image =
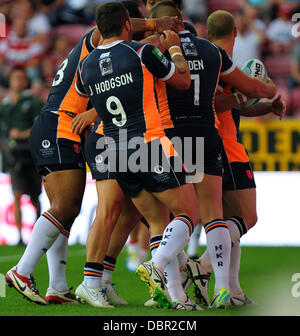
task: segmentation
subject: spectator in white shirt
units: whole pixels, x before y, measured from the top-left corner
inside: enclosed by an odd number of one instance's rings
[[[270,41],[270,48],[273,53],[279,53],[281,52],[286,53],[290,51],[293,38],[292,33],[292,28],[293,24],[291,21],[291,17],[292,11],[290,5],[284,4],[279,6],[278,11],[278,18],[272,21],[269,26],[267,30],[267,36]]]
[[[260,29],[258,27],[253,20],[252,13],[246,6],[245,8],[241,9],[235,18],[238,34],[236,38],[233,53],[233,62],[241,69],[243,65],[248,59],[255,58],[261,59],[261,50],[262,46],[266,39],[264,32]]]

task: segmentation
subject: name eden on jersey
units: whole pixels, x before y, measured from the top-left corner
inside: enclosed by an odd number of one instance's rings
[[[189,68],[190,71],[194,70],[198,71],[196,70],[204,70],[204,63],[202,59],[200,60],[188,60],[188,64]]]
[[[93,87],[89,85],[90,95],[91,97],[95,94],[97,95],[115,88],[127,85],[133,83],[133,80],[132,73],[130,72],[111,78],[111,79],[96,83]]]

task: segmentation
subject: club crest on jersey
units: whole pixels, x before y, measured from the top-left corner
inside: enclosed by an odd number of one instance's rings
[[[102,76],[106,76],[113,73],[113,69],[112,62],[110,56],[110,52],[106,52],[108,53],[101,54],[100,58],[99,59],[99,63],[101,74]]]
[[[198,56],[198,53],[194,44],[195,43],[189,42],[185,42],[181,44],[185,55],[188,56]]]

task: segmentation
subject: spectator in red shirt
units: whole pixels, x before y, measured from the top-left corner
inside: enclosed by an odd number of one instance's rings
[[[28,34],[27,29],[27,23],[24,18],[18,17],[12,21],[11,29],[6,39],[0,40],[0,77],[5,80],[10,70],[15,67],[25,67],[28,76],[31,80],[39,77],[39,69],[40,59],[43,52],[43,48],[42,44],[38,42],[34,42]]]

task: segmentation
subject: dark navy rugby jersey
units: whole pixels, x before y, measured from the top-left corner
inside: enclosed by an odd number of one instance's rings
[[[156,103],[154,88],[154,76],[163,81],[169,79],[173,74],[175,70],[174,64],[167,59],[158,49],[148,44],[142,44],[135,42],[116,41],[108,45],[100,46],[80,63],[78,79],[76,86],[77,90],[80,94],[88,95],[92,103],[103,122],[103,130],[105,135],[114,138],[118,143],[119,129],[126,129],[128,139],[137,136],[144,137],[146,142],[151,141],[151,138],[155,138],[164,136],[159,114]]]
[[[169,128],[185,126],[190,127],[215,126],[214,97],[218,83],[220,74],[230,73],[235,67],[227,54],[223,49],[219,48],[206,39],[199,38],[187,31],[179,32],[182,51],[189,65],[191,76],[191,85],[188,91],[179,91],[166,84],[156,83],[156,90],[159,108],[164,128]]]
[[[95,28],[87,33],[77,44],[61,64],[56,74],[51,87],[47,102],[43,109],[45,111],[55,112],[62,111],[67,111],[76,115],[85,111],[87,107],[88,99],[78,95],[75,88],[75,84],[77,79],[77,69],[81,60],[94,50],[91,39]]]

